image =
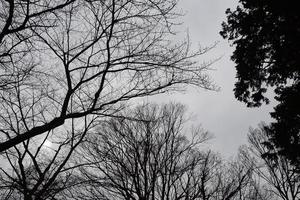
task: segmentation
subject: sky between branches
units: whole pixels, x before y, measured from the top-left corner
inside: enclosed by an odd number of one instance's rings
[[[233,49],[226,40],[223,40],[219,34],[221,28],[221,24],[225,19],[225,10],[228,8],[234,8],[238,5],[238,0],[180,0],[179,6],[186,14],[182,19],[183,24],[180,27],[189,32],[190,40],[193,44],[193,48],[197,48],[200,44],[202,47],[211,45],[218,41],[218,45],[207,54],[198,60],[201,62],[220,57],[222,58],[211,67],[215,69],[210,72],[211,77],[222,89],[218,92],[201,90],[192,88],[188,88],[187,92],[178,94],[167,94],[154,97],[155,101],[162,102],[174,101],[184,103],[188,108],[188,112],[191,112],[197,116],[193,123],[197,124],[201,124],[203,128],[209,131],[214,135],[214,139],[209,142],[212,149],[220,152],[223,156],[228,157],[235,155],[240,145],[247,143],[247,135],[250,127],[256,128],[261,121],[270,122],[271,120],[269,114],[272,110],[274,104],[274,100],[268,105],[264,105],[259,108],[247,108],[245,104],[237,101],[234,97],[233,90],[236,74],[234,64],[230,59]]]

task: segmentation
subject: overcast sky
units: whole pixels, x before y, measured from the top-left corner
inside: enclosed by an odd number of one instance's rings
[[[183,28],[188,29],[192,43],[196,46],[198,43],[204,46],[219,42],[217,46],[206,56],[206,59],[219,57],[222,56],[221,60],[217,62],[212,66],[215,70],[210,73],[213,80],[221,87],[221,91],[217,92],[200,90],[190,89],[184,94],[178,94],[161,97],[163,102],[171,100],[180,102],[187,105],[189,112],[193,112],[197,116],[196,123],[201,124],[203,128],[214,134],[215,138],[210,141],[212,148],[218,151],[224,156],[229,157],[237,152],[239,146],[247,143],[247,135],[250,126],[255,128],[262,121],[270,122],[269,112],[273,109],[270,105],[265,105],[260,108],[247,108],[245,104],[236,100],[232,91],[235,81],[235,71],[234,64],[230,59],[233,49],[226,40],[223,40],[219,34],[221,28],[221,24],[225,19],[225,10],[228,8],[236,8],[238,0],[181,0],[178,6],[187,13],[183,18]],[[199,58],[201,63],[205,58]]]

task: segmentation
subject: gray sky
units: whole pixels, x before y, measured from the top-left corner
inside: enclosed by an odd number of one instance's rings
[[[194,123],[202,124],[202,127],[214,134],[215,138],[210,141],[212,148],[218,151],[223,155],[227,157],[234,155],[237,151],[239,146],[247,143],[247,134],[250,126],[255,128],[262,121],[270,121],[269,113],[273,107],[269,105],[265,105],[259,108],[247,108],[245,104],[236,100],[232,91],[235,81],[235,71],[234,64],[230,59],[233,49],[226,40],[223,40],[219,34],[221,28],[221,24],[225,19],[225,10],[228,8],[236,8],[238,0],[181,0],[178,6],[187,13],[183,18],[183,27],[189,30],[191,42],[197,46],[197,44],[204,46],[212,44],[217,41],[219,42],[216,48],[207,54],[204,58],[200,58],[200,62],[210,58],[216,58],[222,56],[221,60],[217,62],[212,66],[215,70],[210,73],[212,78],[221,88],[220,92],[197,90],[192,88],[183,94],[177,94],[161,97],[164,101],[175,100],[187,105],[189,112],[193,112],[197,117]]]

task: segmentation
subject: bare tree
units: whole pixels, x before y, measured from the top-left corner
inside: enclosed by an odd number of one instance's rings
[[[233,159],[229,160],[225,160],[215,154],[211,153],[206,156],[205,162],[203,162],[200,169],[201,185],[201,192],[202,194],[200,199],[207,200],[252,200],[251,196],[250,191],[253,186],[252,178],[253,174],[253,170],[250,166],[245,166],[243,162],[242,157],[239,156]],[[258,199],[262,200],[261,198],[257,198]]]
[[[62,9],[75,2],[75,0],[57,1],[42,1],[40,0],[36,1],[6,0],[0,2],[0,89],[5,90],[10,89],[17,84],[24,84],[25,79],[30,78],[30,73],[38,63],[38,60],[33,56],[38,56],[38,54],[32,52],[39,50],[39,49],[35,47],[36,43],[34,43],[35,37],[34,30],[40,30],[43,28],[49,27],[55,24],[45,24],[45,20],[52,18],[54,20],[53,16]]]
[[[125,107],[126,102],[134,98],[153,95],[171,90],[181,89],[188,84],[209,89],[214,89],[205,73],[209,66],[197,64],[196,58],[210,49],[208,48],[191,53],[189,41],[185,40],[176,44],[171,42],[172,28],[180,15],[176,10],[177,0],[162,1],[158,0],[147,1],[135,0],[109,0],[105,1],[73,0],[60,1],[56,0],[7,0],[0,3],[0,129],[1,176],[0,189],[9,198],[15,195],[19,195],[25,198],[51,198],[64,187],[54,187],[56,181],[67,184],[68,173],[75,167],[70,162],[80,142],[90,133],[101,118],[112,117]],[[50,141],[54,144],[50,154],[43,151],[46,141]]]
[[[38,0],[34,1],[14,0],[1,1],[0,8],[0,61],[1,65],[0,90],[0,132],[0,153],[33,137],[62,128],[66,129],[72,119],[81,119],[92,115],[111,116],[122,108],[123,103],[133,98],[152,95],[170,90],[178,89],[185,84],[190,84],[199,87],[212,89],[212,85],[204,72],[208,69],[208,65],[198,65],[195,58],[210,49],[203,49],[196,52],[191,52],[188,40],[175,44],[171,42],[172,29],[179,15],[176,11],[177,0],[153,0],[149,1],[133,0],[109,0],[105,1],[75,0],[58,1],[54,0]]]
[[[193,133],[193,138],[192,142],[188,142],[185,136],[181,133],[183,128],[184,118],[184,107],[177,104],[163,106],[161,110],[157,105],[146,106],[141,106],[122,117],[117,119],[113,119],[107,122],[99,129],[99,133],[91,137],[84,147],[86,153],[84,157],[88,163],[96,163],[81,169],[82,174],[88,179],[95,180],[95,186],[90,195],[95,196],[103,195],[107,198],[114,199],[181,199],[188,198],[193,199],[201,194],[192,189],[198,185],[197,168],[203,159],[203,155],[196,149],[197,145],[201,143],[207,139],[207,133],[196,129]]]
[[[168,104],[161,107],[154,105],[141,106],[121,117],[104,122],[96,135],[89,135],[89,139],[84,143],[82,152],[85,152],[80,158],[86,159],[87,166],[81,168],[82,182],[88,183],[74,190],[74,188],[65,196],[71,195],[72,199],[123,199],[137,199],[141,200],[160,199],[162,200],[167,199],[201,199],[206,200],[233,199],[237,196],[239,191],[247,184],[250,176],[249,172],[236,163],[225,165],[218,156],[210,151],[204,151],[199,149],[205,140],[207,140],[209,135],[201,129],[186,130],[184,126],[186,121],[184,113],[184,107],[179,104]],[[189,133],[191,137],[190,142],[185,135]]]
[[[8,160],[3,166],[0,166],[0,199],[11,199],[38,200],[53,199],[63,191],[79,183],[73,170],[78,166],[70,163],[75,150],[82,141],[87,133],[93,129],[93,119],[88,124],[86,120],[83,130],[76,132],[75,127],[78,121],[74,120],[71,125],[72,129],[65,135],[59,136],[50,132],[43,137],[36,140],[32,139],[26,141],[6,151],[2,156],[3,160]]]
[[[270,137],[264,128],[264,124],[261,124],[260,128],[250,130],[249,139],[250,147],[242,149],[242,153],[244,157],[245,162],[244,163],[248,165],[252,165],[256,176],[256,180],[261,182],[265,185],[265,189],[272,193],[275,199],[291,200],[295,200],[300,198],[300,178],[297,172],[297,168],[291,165],[290,161],[283,156],[279,154],[276,150],[275,146],[270,143]],[[271,158],[265,155],[270,153],[271,150],[273,157]]]

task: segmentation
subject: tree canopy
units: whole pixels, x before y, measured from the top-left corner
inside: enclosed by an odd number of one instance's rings
[[[212,88],[209,79],[205,72],[208,66],[196,63],[195,58],[204,53],[207,49],[191,52],[189,41],[186,39],[176,44],[169,39],[180,13],[176,10],[177,0],[162,1],[158,0],[150,1],[130,0],[118,1],[114,0],[104,1],[74,0],[39,0],[35,1],[9,0],[0,2],[0,134],[0,153],[31,138],[52,131],[71,130],[68,126],[73,119],[88,120],[96,116],[111,116],[123,107],[124,103],[133,98],[152,95],[170,90],[178,89],[178,86],[189,84],[205,88]]]
[[[271,142],[275,143],[282,153],[287,156],[300,167],[300,137],[299,133],[300,127],[300,104],[300,56],[300,15],[295,2],[284,3],[277,1],[266,0],[262,1],[240,0],[240,4],[235,11],[227,10],[227,22],[222,23],[223,28],[220,34],[231,42],[236,47],[231,59],[236,63],[237,76],[237,81],[235,85],[234,92],[237,99],[245,103],[250,107],[260,106],[264,102],[269,104],[269,100],[265,94],[268,88],[273,87],[275,88],[276,99],[279,103],[271,115],[276,121],[267,128],[272,136]]]
[[[198,64],[198,58],[210,48],[192,51],[188,38],[184,38],[179,43],[170,39],[174,33],[173,31],[181,14],[177,8],[178,0],[153,0],[149,1],[139,0],[33,0],[7,0],[0,2],[0,189],[0,199],[16,199],[37,200],[52,199],[67,188],[79,183],[73,172],[74,168],[82,163],[72,164],[78,154],[77,149],[87,136],[93,133],[97,124],[101,121],[116,117],[119,112],[127,108],[128,100],[154,95],[168,91],[182,90],[187,85],[210,89],[214,88],[207,74],[209,64]]]

